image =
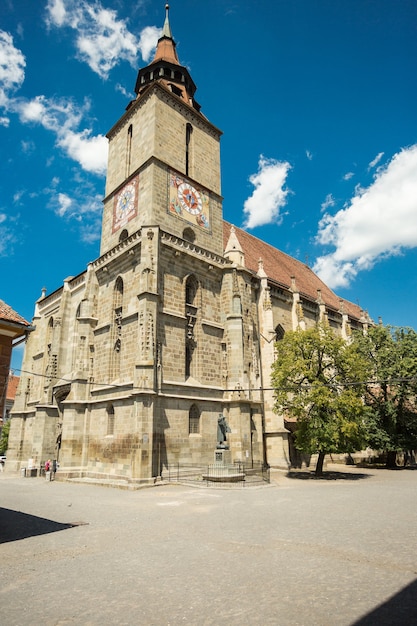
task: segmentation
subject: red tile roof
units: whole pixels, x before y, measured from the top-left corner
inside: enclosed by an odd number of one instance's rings
[[[12,322],[24,325],[25,326],[30,326],[30,323],[13,310],[10,306],[5,303],[4,301],[0,300],[0,321]]]
[[[16,394],[17,388],[21,377],[10,374],[8,378],[7,394],[6,398],[8,399],[6,400],[14,401]]]
[[[300,294],[313,301],[317,301],[319,289],[323,301],[327,306],[336,311],[340,310],[342,300],[344,312],[354,319],[360,319],[363,313],[360,307],[346,300],[340,298],[305,264],[288,255],[239,228],[234,227],[236,235],[245,255],[245,266],[256,274],[259,268],[258,262],[261,258],[263,264],[263,268],[269,279],[287,289],[292,287],[292,277],[294,277],[296,287]],[[224,220],[223,236],[225,249],[229,238],[232,225]]]

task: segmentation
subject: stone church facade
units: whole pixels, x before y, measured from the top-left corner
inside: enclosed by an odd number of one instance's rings
[[[270,376],[276,341],[288,330],[308,327],[325,318],[346,339],[354,328],[366,327],[369,317],[354,304],[339,299],[307,266],[223,220],[220,178],[220,131],[201,113],[195,98],[196,87],[187,69],[178,60],[167,14],[153,62],[139,71],[135,89],[137,96],[108,134],[109,148],[100,255],[82,274],[66,279],[60,288],[36,301],[32,332],[27,341],[21,377],[13,411],[8,454],[8,469],[19,470],[31,459],[38,465],[48,458],[58,458],[61,476],[121,479],[132,485],[154,481],[173,463],[199,464],[212,463],[218,439],[218,420],[224,417],[228,426],[227,441],[232,461],[261,461],[275,467],[288,467],[291,461],[284,418],[274,413]]]

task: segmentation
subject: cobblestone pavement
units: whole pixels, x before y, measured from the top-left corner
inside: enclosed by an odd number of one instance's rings
[[[315,480],[300,472],[289,478],[275,471],[271,486],[228,490],[167,485],[133,492],[81,484],[0,475],[0,554],[1,576],[0,622],[3,626],[102,625],[237,625],[320,626],[417,625],[417,501],[416,494],[417,472],[410,469],[393,471],[338,468],[327,479]]]

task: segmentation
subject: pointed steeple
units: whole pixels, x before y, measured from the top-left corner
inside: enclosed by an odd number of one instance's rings
[[[197,89],[187,69],[180,64],[176,50],[176,44],[173,38],[169,18],[169,5],[166,3],[165,8],[166,14],[161,36],[158,40],[155,55],[153,61],[147,66],[139,70],[135,88],[138,99],[151,83],[157,82],[163,85],[167,88],[176,96],[180,98],[195,110],[200,111],[200,106],[194,98],[194,94]]]
[[[224,254],[224,256],[234,263],[240,266],[245,266],[245,255],[242,248],[237,236],[236,231],[232,224],[229,237]]]
[[[165,5],[166,15],[161,37],[159,38],[154,58],[151,65],[160,61],[167,61],[174,64],[179,65],[179,61],[176,49],[176,44],[172,36],[172,34],[169,19],[169,6],[168,4]]]
[[[163,28],[163,36],[172,39],[172,35],[169,20],[169,4],[165,4],[166,13],[165,20]]]

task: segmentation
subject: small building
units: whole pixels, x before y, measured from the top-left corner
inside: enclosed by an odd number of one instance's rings
[[[8,381],[6,396],[6,401],[5,410],[3,418],[3,424],[9,420],[11,411],[13,407],[20,378],[19,376],[14,375],[12,371],[10,371]]]
[[[0,426],[6,416],[7,391],[9,387],[11,358],[13,348],[26,339],[32,328],[29,322],[27,321],[2,300],[0,300],[0,417]],[[13,385],[11,382],[10,391],[12,392]]]

